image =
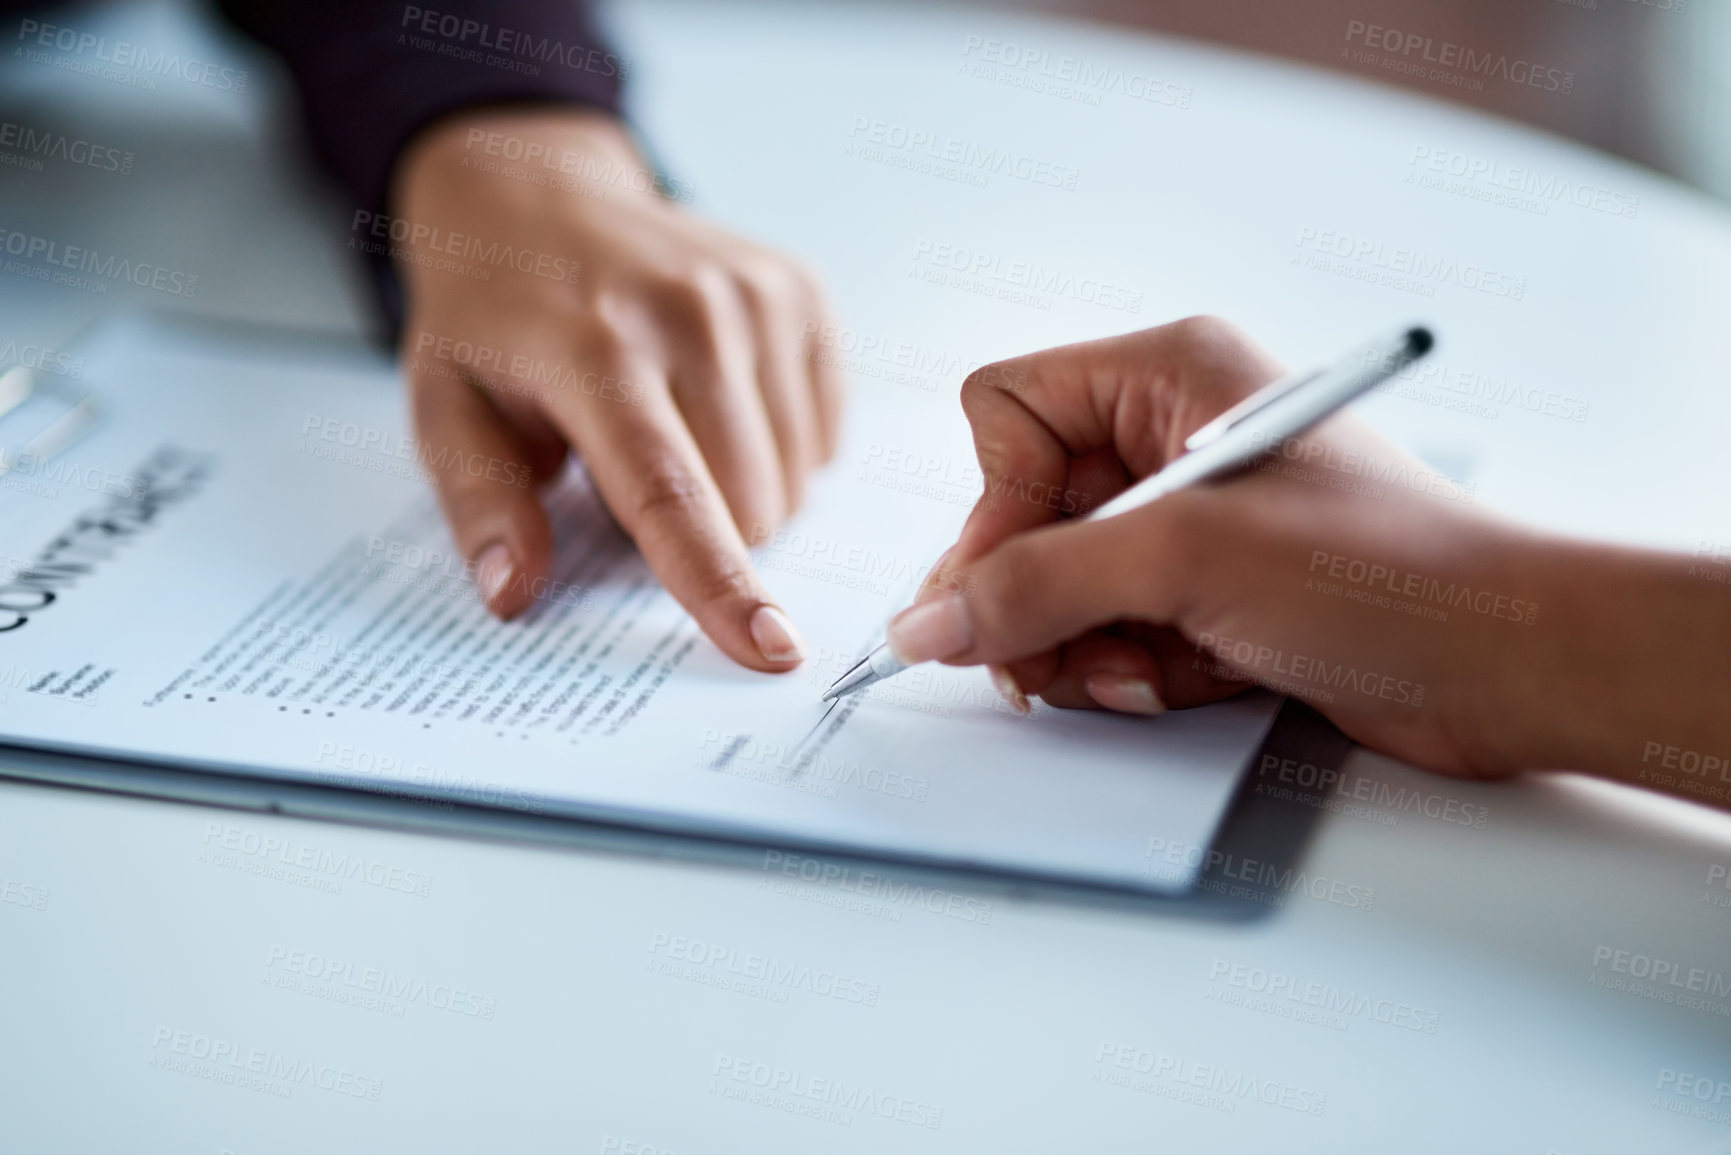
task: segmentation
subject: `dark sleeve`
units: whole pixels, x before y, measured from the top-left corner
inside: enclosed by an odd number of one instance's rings
[[[312,147],[325,168],[343,185],[357,208],[384,213],[392,167],[399,152],[420,129],[449,114],[476,106],[519,103],[569,103],[617,112],[624,65],[595,31],[589,5],[583,0],[435,0],[423,7],[392,0],[216,0],[227,20],[280,55],[293,75]],[[383,308],[394,332],[400,321],[400,300],[387,261],[374,261]]]
[[[617,112],[622,63],[600,39],[583,0],[433,0],[435,7],[408,5],[396,0],[219,0],[219,6],[230,21],[281,56],[294,76],[311,141],[319,158],[362,208],[383,208],[391,168],[399,151],[419,129],[444,116],[473,106],[515,103],[574,103]]]

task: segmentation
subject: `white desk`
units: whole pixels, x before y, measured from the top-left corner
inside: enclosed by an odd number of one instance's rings
[[[6,782],[0,799],[0,1150],[285,1153],[311,1151],[804,1152],[827,1151],[1711,1151],[1731,1148],[1731,1096],[1701,1104],[1686,1077],[1731,1082],[1731,993],[1689,1007],[1598,984],[1660,961],[1731,977],[1731,821],[1692,808],[1559,778],[1483,787],[1441,780],[1359,752],[1338,768],[1351,782],[1486,809],[1483,830],[1382,805],[1325,814],[1299,864],[1306,884],[1260,920],[1220,922],[1133,905],[1033,897],[947,880],[958,901],[937,913],[893,890],[802,884],[764,866],[663,860],[631,848],[550,848],[286,818]],[[1731,541],[1723,484],[1731,235],[1724,212],[1689,191],[1567,144],[1380,88],[1190,46],[946,10],[653,3],[619,13],[642,120],[707,213],[807,256],[831,281],[850,332],[964,363],[1207,310],[1236,318],[1294,363],[1329,355],[1382,323],[1422,315],[1441,333],[1443,365],[1589,405],[1584,423],[1504,403],[1476,416],[1444,407],[1458,390],[1374,398],[1364,409],[1443,467],[1469,471],[1479,499],[1558,526],[1680,545]],[[125,138],[140,162],[123,182],[58,171],[6,177],[3,206],[14,226],[86,228],[177,254],[209,285],[196,309],[353,332],[359,296],[336,213],[309,206],[249,139],[267,102],[138,95],[38,69],[0,84],[55,100],[53,115]],[[1406,183],[1415,147],[1454,150],[1639,198],[1634,220],[1558,203],[1544,215]],[[994,174],[984,188],[846,154],[858,116],[1078,170],[1073,191]],[[1097,106],[971,74],[971,35],[1122,68],[1188,108],[1106,92]],[[941,244],[1142,294],[1135,314],[1036,288],[1032,305],[918,278]],[[1432,296],[1364,282],[1371,260],[1307,268],[1324,232],[1521,277],[1519,302],[1431,279]],[[58,342],[108,302],[0,275],[7,334]],[[872,372],[855,383],[906,393],[909,453],[954,434],[953,373],[927,393]],[[330,997],[314,955],[399,988],[372,1006]],[[874,1096],[811,1117],[825,1079]],[[1254,1002],[1270,982],[1324,1002]],[[260,1054],[262,1089],[224,1058]],[[755,1073],[781,1090],[774,1102],[752,1101]],[[729,969],[773,969],[736,990]]]

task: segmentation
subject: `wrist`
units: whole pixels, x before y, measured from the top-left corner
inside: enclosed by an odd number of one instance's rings
[[[423,190],[464,177],[494,182],[507,197],[512,186],[526,195],[547,191],[597,199],[622,191],[655,194],[657,181],[621,120],[607,113],[585,107],[481,107],[446,117],[423,129],[401,151],[394,166],[390,201],[403,216],[411,216]]]
[[[1507,710],[1516,717],[1509,747],[1521,766],[1579,770],[1620,781],[1641,783],[1672,792],[1687,775],[1683,760],[1705,773],[1731,755],[1731,730],[1723,708],[1724,687],[1731,681],[1731,592],[1691,575],[1689,557],[1591,542],[1533,540],[1515,561],[1530,573],[1543,609],[1531,636],[1496,661]],[[1718,785],[1731,800],[1731,765]]]

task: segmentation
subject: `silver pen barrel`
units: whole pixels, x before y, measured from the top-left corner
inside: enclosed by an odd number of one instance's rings
[[[840,677],[822,696],[822,701],[831,701],[843,696],[865,689],[878,682],[905,670],[909,667],[897,658],[886,643],[879,646]]]

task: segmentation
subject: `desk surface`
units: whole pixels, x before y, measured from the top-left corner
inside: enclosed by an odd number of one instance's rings
[[[24,1151],[857,1151],[1187,1150],[1615,1152],[1731,1149],[1731,1025],[1731,819],[1556,776],[1487,787],[1441,780],[1359,751],[1347,759],[1283,898],[1258,920],[1223,922],[970,885],[797,878],[772,864],[708,865],[595,848],[552,850],[0,782],[0,1149]],[[1560,527],[1682,546],[1731,541],[1722,485],[1731,235],[1724,212],[1675,184],[1532,132],[1365,84],[1194,46],[960,11],[656,3],[619,13],[640,119],[705,212],[806,256],[835,287],[857,387],[905,390],[911,453],[955,434],[954,378],[925,371],[1210,310],[1238,319],[1293,363],[1326,357],[1381,324],[1421,316],[1438,328],[1446,374],[1369,399],[1365,411],[1487,502]],[[95,80],[7,62],[0,93],[62,123],[105,126],[140,158],[124,181],[53,171],[10,177],[1,195],[14,226],[112,236],[182,255],[208,285],[195,309],[356,332],[360,296],[338,215],[276,158],[269,84],[242,101],[166,91],[117,100]],[[10,332],[58,342],[113,302],[0,276]],[[1082,62],[1044,77],[996,42]],[[986,176],[955,163],[996,148],[1011,158]],[[133,15],[161,38],[186,34],[173,16]],[[1451,177],[1456,155],[1498,166]]]

